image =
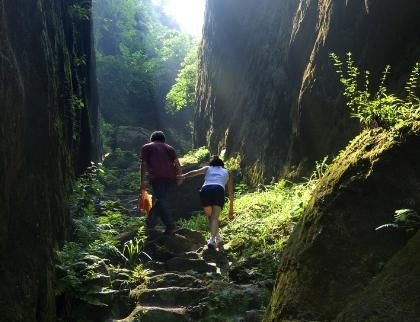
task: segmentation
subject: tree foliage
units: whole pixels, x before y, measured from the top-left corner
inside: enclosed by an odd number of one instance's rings
[[[166,106],[167,110],[174,112],[188,106],[193,106],[195,99],[195,86],[197,81],[198,67],[198,46],[194,46],[189,52],[186,56],[182,64],[181,63],[181,68],[176,79],[176,83],[174,84],[169,92],[166,97]]]
[[[99,93],[102,111],[107,122],[123,125],[142,125],[149,124],[152,128],[157,120],[158,109],[163,109],[166,95],[173,84],[180,65],[186,54],[193,45],[192,37],[173,29],[174,24],[148,0],[102,0],[96,4],[94,17],[97,58],[97,71],[99,87]]]

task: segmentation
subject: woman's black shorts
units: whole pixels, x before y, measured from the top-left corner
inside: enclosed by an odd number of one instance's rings
[[[223,187],[219,185],[206,185],[201,188],[200,193],[200,197],[203,207],[211,206],[215,205],[219,206],[223,208],[225,200],[225,191]]]

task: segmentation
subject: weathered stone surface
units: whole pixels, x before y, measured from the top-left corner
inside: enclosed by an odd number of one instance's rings
[[[184,236],[189,241],[192,246],[191,247],[196,249],[200,247],[206,243],[204,236],[199,232],[194,230],[182,228],[176,231],[176,235]]]
[[[246,321],[247,316],[252,322],[252,316],[257,315],[251,313],[247,314],[246,311],[258,310],[267,303],[270,295],[270,290],[254,285],[238,285],[231,283],[227,283],[223,281],[214,281],[209,287],[209,291],[206,316],[207,320],[205,321]]]
[[[229,263],[225,253],[223,252],[217,251],[214,249],[212,249],[207,248],[203,250],[202,255],[203,259],[207,262],[209,262],[216,263],[218,267],[222,267],[229,266]]]
[[[156,268],[160,273],[156,271],[146,279],[146,282],[140,285],[130,293],[130,297],[139,304],[130,316],[119,322],[140,321],[200,321],[204,322],[225,321],[259,321],[262,313],[261,309],[268,301],[272,284],[263,282],[254,284],[238,285],[231,282],[226,282],[224,276],[216,271],[216,266],[207,264],[205,260],[197,259],[203,257],[207,260],[218,262],[222,256],[226,262],[226,254],[208,254],[203,256],[206,252],[201,250],[194,253],[190,251],[178,255],[182,258],[176,257],[160,262],[152,261],[144,266],[152,269]],[[186,229],[181,229],[178,236],[183,237],[191,241],[200,241],[203,237],[198,232]],[[162,236],[155,236],[159,240]],[[172,241],[177,242],[178,238]],[[189,273],[179,273],[185,271]]]
[[[391,133],[378,129],[365,132],[351,143],[330,168],[318,184],[314,194],[301,220],[292,234],[284,251],[272,297],[265,321],[278,321],[284,319],[307,320],[374,321],[408,321],[419,314],[418,305],[419,276],[415,267],[417,262],[413,255],[418,246],[418,235],[406,246],[407,239],[404,232],[384,230],[375,231],[376,227],[393,221],[394,210],[405,208],[420,209],[420,123],[416,122]]]
[[[176,257],[167,261],[165,264],[168,271],[184,272],[189,271],[193,271],[199,273],[216,272],[216,267],[208,264],[202,259],[192,259]]]
[[[156,307],[138,306],[127,318],[122,320],[118,320],[118,322],[186,322],[191,320],[185,315],[186,309],[184,308],[166,308]]]
[[[404,4],[391,0],[378,1],[308,0],[259,0],[211,0],[207,5],[197,90],[197,106],[194,139],[196,146],[209,145],[213,153],[217,153],[226,147],[228,155],[240,152],[245,173],[254,181],[268,180],[281,174],[284,166],[288,171],[293,166],[302,166],[298,170],[312,166],[314,161],[339,151],[358,130],[357,122],[351,120],[340,95],[339,82],[328,57],[328,52],[335,52],[341,55],[350,50],[359,65],[379,76],[386,64],[390,64],[395,72],[390,79],[391,86],[401,88],[402,82],[420,55],[418,18],[420,14],[420,7],[417,0],[406,0]]]
[[[177,286],[153,289],[147,289],[142,286],[130,291],[130,297],[138,301],[141,305],[148,306],[173,307],[184,306],[193,306],[196,304],[206,295],[207,291],[205,288],[200,288],[178,287]]]
[[[157,256],[161,256],[164,254],[161,252],[166,252],[174,254],[178,254],[186,252],[193,251],[197,250],[202,244],[198,244],[193,240],[188,239],[185,237],[176,233],[170,235],[160,234],[159,237],[149,240],[146,246],[146,251]],[[160,251],[159,255],[157,252]]]
[[[420,249],[420,233],[418,233],[408,242],[407,246],[400,250],[391,260],[387,262],[383,269],[367,286],[362,294],[348,304],[340,315],[335,319],[338,321],[375,321],[404,322],[419,321],[419,312],[420,294],[418,291],[420,287],[420,256],[418,256]]]
[[[199,195],[199,191],[201,187],[204,182],[204,176],[196,176],[198,177],[193,177],[184,181],[184,183],[178,186],[171,197],[171,203],[174,210],[174,214],[176,218],[189,218],[195,212],[202,210],[202,207]],[[196,170],[202,166],[198,164],[193,165],[182,166],[182,172],[185,173],[192,170]]]
[[[156,275],[147,279],[146,283],[148,288],[160,288],[173,286],[175,285],[181,287],[192,287],[196,288],[202,286],[202,281],[191,275],[182,275],[174,273],[164,273],[166,274]]]
[[[96,158],[97,122],[98,115],[95,91],[94,61],[91,55],[91,21],[80,19],[71,12],[71,6],[80,2],[71,0],[58,1],[54,0],[26,1],[22,0],[0,0],[0,181],[0,318],[5,321],[56,321],[55,308],[53,250],[61,244],[67,231],[70,227],[67,197],[74,171],[81,171],[91,160]],[[83,57],[87,64],[79,65],[75,61]],[[83,6],[90,7],[90,0],[83,2]]]

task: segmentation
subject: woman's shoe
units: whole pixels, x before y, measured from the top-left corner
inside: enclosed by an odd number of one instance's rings
[[[212,236],[207,242],[208,249],[215,249],[216,244],[215,241],[214,237]]]
[[[222,237],[221,239],[220,235],[216,235],[214,239],[215,239],[215,243],[218,250],[220,251],[224,251],[223,242]]]

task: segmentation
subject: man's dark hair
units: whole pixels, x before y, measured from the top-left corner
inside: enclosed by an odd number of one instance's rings
[[[155,131],[151,134],[150,139],[151,143],[152,142],[156,141],[165,142],[165,136],[163,132],[161,131]]]
[[[210,162],[209,165],[212,166],[219,166],[224,167],[224,162],[217,156],[213,156],[213,158]]]

